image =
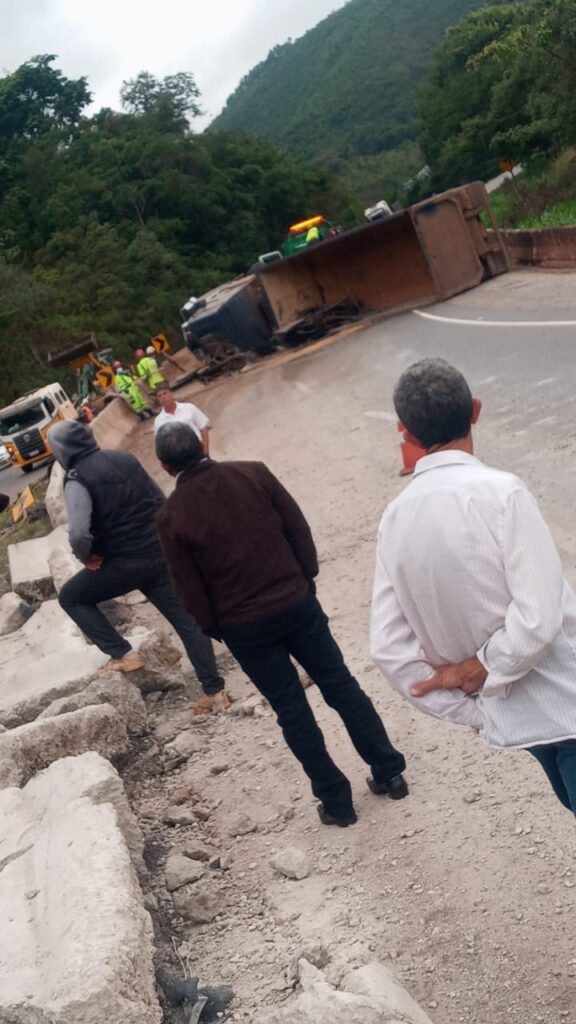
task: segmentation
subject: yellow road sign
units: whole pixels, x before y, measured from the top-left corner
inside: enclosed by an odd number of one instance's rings
[[[171,346],[168,340],[164,334],[158,334],[151,339],[151,344],[156,351],[160,353],[170,351]]]
[[[113,386],[115,379],[115,374],[111,368],[101,368],[95,375],[95,383],[102,388],[107,388]]]
[[[12,518],[15,523],[26,517],[28,510],[33,507],[35,503],[35,499],[29,486],[27,486],[19,496],[17,500],[14,504],[11,509]]]

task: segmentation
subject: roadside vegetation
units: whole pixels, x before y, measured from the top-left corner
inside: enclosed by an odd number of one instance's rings
[[[122,94],[123,113],[105,109],[88,118],[84,112],[92,97],[86,79],[68,80],[54,65],[54,56],[36,56],[0,81],[0,347],[4,371],[0,377],[0,405],[55,376],[45,362],[46,351],[92,330],[102,347],[110,346],[122,357],[160,331],[180,340],[178,310],[188,298],[248,270],[260,253],[279,248],[289,224],[310,211],[327,211],[343,225],[351,224],[356,214],[355,201],[329,172],[275,149],[270,143],[221,132],[195,135],[191,126],[200,109],[198,91],[191,73],[173,74],[160,81],[145,72],[125,84]]]
[[[576,147],[569,147],[555,160],[538,169],[534,167],[526,173],[517,175],[514,181],[509,181],[490,197],[492,208],[499,226],[513,228],[547,228],[567,226],[576,224]]]
[[[576,143],[576,107],[573,101],[576,83],[576,0],[516,0],[482,7],[448,30],[433,59],[419,102],[422,127],[419,142],[431,176],[412,190],[412,199],[478,178],[485,180],[495,177],[501,168],[520,164],[525,168],[518,187],[525,192],[523,199],[512,197],[513,186],[507,186],[504,194],[510,197],[509,215],[519,221],[526,217],[540,217],[550,208],[569,202],[575,194],[574,147]],[[556,223],[571,215],[565,207],[549,214]]]
[[[8,545],[46,535],[51,532],[52,526],[48,517],[44,510],[44,504],[48,481],[46,476],[30,486],[37,503],[33,510],[34,515],[29,518],[14,524],[11,508],[0,514],[0,595],[3,591],[2,578],[8,571]],[[21,491],[28,485],[23,475]],[[1,489],[1,476],[0,478],[0,491]]]

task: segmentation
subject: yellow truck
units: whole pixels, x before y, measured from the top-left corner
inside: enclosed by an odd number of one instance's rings
[[[13,464],[27,473],[53,456],[46,436],[50,427],[60,421],[77,418],[77,411],[60,384],[55,382],[24,395],[8,406],[0,410],[0,444],[5,445]]]

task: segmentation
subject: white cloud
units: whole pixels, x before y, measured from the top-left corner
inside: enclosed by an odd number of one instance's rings
[[[192,72],[202,92],[203,107],[212,117],[218,112],[243,75],[256,63],[265,58],[270,48],[290,37],[296,38],[332,11],[344,5],[345,0],[290,0],[282,5],[275,0],[163,0],[157,2],[128,0],[0,0],[1,37],[0,42],[0,68],[3,73],[13,70],[22,62],[39,53],[58,54],[57,66],[69,77],[87,76],[96,106],[119,107],[119,92],[122,81],[146,70],[159,77],[182,70]]]

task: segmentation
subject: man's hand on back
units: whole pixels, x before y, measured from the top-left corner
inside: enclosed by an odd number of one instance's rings
[[[85,568],[91,571],[97,571],[101,569],[104,560],[102,556],[95,554],[91,554],[85,563]]]
[[[477,693],[483,685],[487,676],[487,671],[477,657],[472,657],[458,664],[439,667],[430,679],[415,684],[411,688],[412,696],[421,697],[436,690],[461,688],[465,693],[471,695]]]

